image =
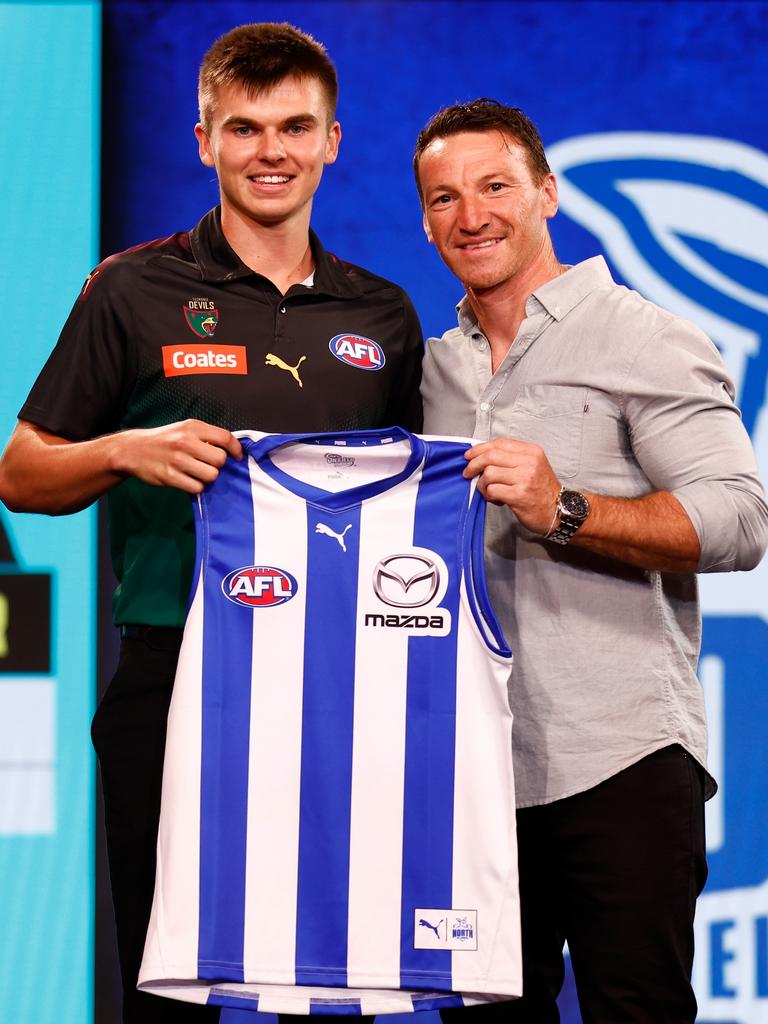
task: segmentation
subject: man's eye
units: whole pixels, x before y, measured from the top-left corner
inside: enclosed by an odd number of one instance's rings
[[[497,192],[501,191],[504,187],[503,183],[495,182],[489,184],[490,191]]]
[[[450,195],[446,194],[436,196],[433,200],[433,205],[447,205],[451,199]]]
[[[237,126],[234,130],[234,134],[240,137],[247,137],[251,134],[252,130],[250,126],[243,125]]]
[[[306,126],[299,124],[294,124],[289,126],[288,130],[289,134],[297,136],[305,133],[307,130]]]

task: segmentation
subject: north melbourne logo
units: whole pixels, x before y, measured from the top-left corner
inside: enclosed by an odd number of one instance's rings
[[[477,920],[477,911],[452,908],[416,908],[414,912],[414,949],[440,949],[470,951],[476,951],[478,947]]]

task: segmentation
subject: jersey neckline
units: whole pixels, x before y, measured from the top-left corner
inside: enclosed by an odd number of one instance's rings
[[[244,436],[238,437],[245,451],[258,464],[259,468],[285,489],[312,504],[333,512],[339,512],[392,489],[411,476],[423,464],[426,452],[426,444],[421,438],[400,427],[392,427],[341,432],[268,435],[259,440]],[[289,474],[275,465],[270,456],[277,449],[290,444],[313,444],[333,447],[337,445],[340,449],[361,447],[372,448],[405,440],[410,445],[410,454],[404,468],[396,474],[339,491],[332,492],[307,483]]]

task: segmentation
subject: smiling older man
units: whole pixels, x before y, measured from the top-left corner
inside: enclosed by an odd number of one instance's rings
[[[557,211],[557,187],[536,128],[522,111],[485,99],[448,108],[435,115],[418,138],[414,162],[427,236],[467,291],[458,308],[459,326],[427,344],[422,391],[427,432],[475,437],[466,471],[490,502],[486,550],[491,596],[516,659],[510,686],[520,862],[524,987],[520,1002],[464,1011],[492,1020],[546,1024],[560,1020],[555,1001],[563,980],[563,944],[569,943],[583,1019],[591,1024],[694,1022],[697,1005],[691,987],[694,906],[706,876],[703,802],[716,788],[706,769],[706,731],[702,690],[695,675],[701,628],[695,572],[750,569],[768,544],[768,514],[751,447],[733,400],[733,388],[715,347],[697,328],[614,283],[601,256],[571,267],[559,263],[547,226]]]

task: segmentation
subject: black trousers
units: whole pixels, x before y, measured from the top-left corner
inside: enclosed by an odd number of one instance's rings
[[[583,1024],[694,1024],[697,1006],[690,982],[693,957],[693,920],[696,899],[706,880],[702,768],[679,746],[671,746],[656,752],[589,791],[546,805],[521,810],[517,814],[523,947],[523,998],[516,1001],[440,1013],[446,1024],[470,1024],[469,1014],[478,1018],[473,1024],[556,1024],[560,1020],[556,999],[564,980],[563,944],[568,941]]]
[[[103,784],[108,857],[123,989],[123,1024],[213,1024],[219,1020],[219,1008],[191,1004],[136,991],[136,986],[153,899],[166,724],[182,631],[148,627],[140,638],[123,638],[118,669],[98,707],[92,725],[92,739],[98,757]],[[291,1015],[279,1015],[284,1023],[295,1020]],[[369,1023],[373,1018],[361,1018]]]

